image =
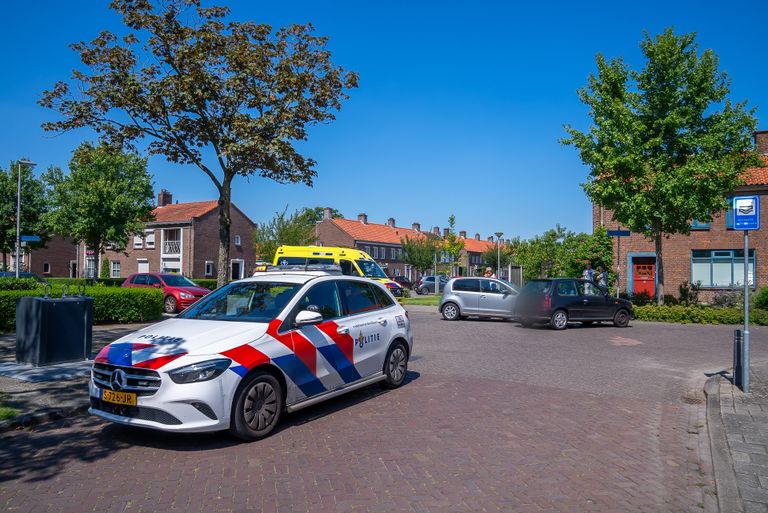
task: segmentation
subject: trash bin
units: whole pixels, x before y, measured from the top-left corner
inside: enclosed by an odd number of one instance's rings
[[[92,345],[92,333],[93,299],[82,295],[65,296],[61,298],[50,298],[48,286],[45,297],[23,297],[18,300],[16,312],[16,362],[42,366],[65,362],[89,359]]]

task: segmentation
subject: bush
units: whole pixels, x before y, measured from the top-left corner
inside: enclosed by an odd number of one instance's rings
[[[0,278],[0,291],[9,290],[33,290],[42,285],[34,279],[30,278],[22,278],[18,279],[14,278]]]
[[[701,287],[701,282],[699,281],[693,284],[689,284],[688,281],[683,281],[679,287],[679,302],[671,303],[671,304],[696,305],[699,301],[699,295]]]
[[[753,297],[753,303],[756,308],[768,310],[768,287],[762,287]]]
[[[161,290],[155,289],[132,288],[96,287],[86,287],[85,294],[93,298],[93,317],[94,323],[128,322],[145,322],[160,318],[163,310],[163,294]],[[17,301],[20,297],[31,296],[43,296],[43,288],[32,290],[12,290],[0,291],[0,332],[15,330],[15,318]],[[61,297],[62,293],[61,287],[54,287],[51,296],[56,297]]]
[[[640,320],[665,322],[709,324],[743,324],[743,310],[739,308],[729,308],[706,306],[685,306],[681,305],[669,306],[644,305],[634,307],[635,317]],[[755,309],[750,311],[750,322],[757,325],[768,325],[768,310]]]
[[[712,302],[714,306],[730,308],[735,308],[741,306],[743,307],[743,292],[735,290],[720,290],[715,292]]]
[[[80,278],[48,278],[48,282],[52,285],[67,285],[74,292],[79,285],[87,286],[114,287],[120,287],[125,280],[125,278],[94,278],[90,279]]]
[[[192,279],[192,281],[201,287],[207,288],[214,291],[217,287],[217,279],[202,278],[200,279]]]

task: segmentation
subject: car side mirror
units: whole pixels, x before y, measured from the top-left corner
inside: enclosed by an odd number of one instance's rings
[[[323,318],[319,312],[315,312],[308,310],[302,310],[297,314],[294,322],[296,326],[302,326],[316,324],[322,322]]]

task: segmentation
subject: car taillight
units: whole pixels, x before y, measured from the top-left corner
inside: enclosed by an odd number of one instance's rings
[[[543,299],[542,305],[544,309],[550,309],[551,307],[551,297],[549,296],[545,296]]]

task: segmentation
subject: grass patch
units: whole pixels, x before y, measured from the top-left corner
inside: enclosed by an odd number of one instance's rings
[[[440,296],[434,295],[427,295],[423,296],[418,296],[406,298],[403,298],[401,302],[404,305],[411,305],[434,306],[438,306],[440,302]]]
[[[5,420],[10,420],[14,418],[18,415],[19,411],[15,408],[9,406],[4,403],[4,397],[0,394],[0,421]]]

